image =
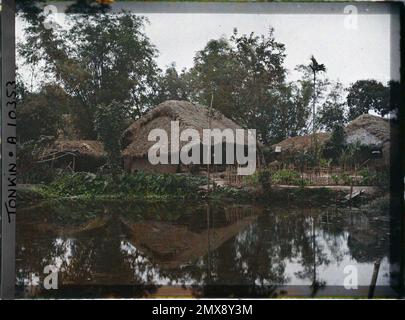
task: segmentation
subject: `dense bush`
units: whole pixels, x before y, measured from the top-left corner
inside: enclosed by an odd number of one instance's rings
[[[57,196],[86,196],[109,195],[138,196],[136,195],[149,196],[163,196],[167,195],[183,197],[193,197],[197,195],[199,188],[204,182],[202,178],[181,175],[165,174],[148,174],[141,172],[134,174],[122,174],[117,177],[110,175],[97,175],[90,173],[79,172],[72,174],[64,175],[57,178],[46,188],[47,193]]]
[[[107,155],[107,165],[111,168],[114,173],[119,171],[121,158],[121,135],[124,130],[126,125],[125,120],[129,118],[129,114],[128,107],[121,103],[114,101],[107,105],[102,104],[98,105],[94,115],[94,129],[97,134],[97,138],[102,142]]]
[[[336,185],[342,184],[343,185],[349,185],[353,184],[354,185],[373,186],[377,186],[383,189],[388,188],[389,184],[389,172],[386,170],[378,171],[371,170],[367,168],[360,169],[357,174],[357,177],[349,175],[348,173],[342,173],[338,175],[332,175],[331,177],[333,181]]]
[[[230,200],[234,201],[236,200],[239,202],[248,202],[253,200],[254,198],[252,194],[248,189],[242,188],[236,188],[225,186],[223,187],[219,187],[215,189],[215,192],[212,192],[209,196],[210,199],[215,201],[216,200],[220,200],[221,202],[225,200]]]
[[[42,136],[57,136],[59,130],[63,127],[61,124],[62,114],[66,111],[68,103],[69,105],[68,98],[61,87],[54,85],[48,85],[41,88],[41,92],[25,94],[19,101],[17,111],[18,124],[17,137],[20,142],[25,142],[29,140],[37,140]]]

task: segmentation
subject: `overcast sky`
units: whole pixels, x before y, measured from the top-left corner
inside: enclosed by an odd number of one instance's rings
[[[249,14],[147,14],[151,24],[146,27],[147,33],[160,52],[158,62],[160,67],[164,67],[174,61],[179,69],[192,67],[195,52],[202,49],[209,39],[216,39],[222,36],[229,37],[236,26],[240,33],[248,34],[253,31],[258,34],[265,34],[270,27],[274,27],[276,40],[286,45],[287,56],[285,62],[287,68],[292,71],[299,64],[308,63],[312,53],[318,61],[326,65],[328,75],[331,79],[340,80],[345,83],[350,83],[360,79],[374,78],[385,82],[393,78],[398,79],[398,74],[391,75],[390,69],[391,53],[391,32],[390,15],[386,14],[366,15],[360,15],[358,19],[358,26],[356,30],[344,28],[344,15],[321,15]],[[293,71],[290,78],[295,78]]]
[[[284,44],[286,48],[286,55],[285,65],[290,71],[289,79],[296,79],[297,75],[293,70],[297,64],[308,63],[312,53],[318,61],[326,65],[328,77],[333,80],[339,80],[347,85],[357,80],[373,78],[383,82],[399,78],[399,70],[395,70],[391,75],[391,49],[399,53],[399,49],[391,45],[391,32],[397,32],[391,29],[391,16],[387,14],[366,14],[358,16],[357,29],[346,29],[344,23],[345,15],[341,14],[239,14],[157,13],[142,14],[148,18],[150,22],[146,27],[146,32],[159,51],[158,66],[163,69],[174,61],[178,69],[187,68],[192,66],[194,56],[196,51],[201,50],[210,39],[217,39],[222,36],[229,37],[235,27],[242,33],[248,34],[254,32],[259,35],[267,33],[270,27],[274,27],[276,40]],[[22,21],[18,18],[16,29],[18,38],[22,37]],[[62,22],[65,15],[58,14],[57,21]]]

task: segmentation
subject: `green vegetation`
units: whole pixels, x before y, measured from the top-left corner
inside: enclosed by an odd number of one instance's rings
[[[226,187],[217,187],[214,192],[213,192],[208,195],[208,199],[210,200],[223,202],[229,200],[233,202],[234,202],[236,199],[238,203],[249,202],[253,202],[251,201],[255,200],[256,196],[259,196],[250,190],[242,188],[237,188],[225,186]]]
[[[356,176],[346,173],[336,174],[331,176],[332,181],[336,185],[344,185],[348,186],[352,185],[359,186],[376,186],[383,190],[385,190],[389,185],[389,170],[379,170],[375,171],[367,168],[363,168],[357,172]]]
[[[95,112],[94,121],[94,128],[97,134],[98,139],[102,141],[108,158],[107,167],[108,165],[113,173],[114,173],[120,169],[121,153],[121,140],[120,138],[121,134],[125,129],[125,119],[129,116],[127,108],[123,104],[113,101],[108,105],[100,104]]]
[[[334,164],[338,163],[338,161],[345,147],[345,138],[346,138],[344,129],[343,125],[339,124],[334,124],[330,139],[326,142],[323,151],[323,155],[328,158],[331,159]]]
[[[275,172],[272,177],[272,180],[274,184],[275,184],[298,185],[303,187],[309,184],[308,180],[304,178],[302,178],[300,173],[296,171],[287,169],[282,169]]]
[[[270,192],[271,190],[272,179],[272,175],[271,170],[267,169],[259,169],[261,170],[256,170],[254,174],[247,176],[245,176],[243,180],[245,185],[248,185],[257,187],[261,187],[262,191],[266,194]]]
[[[364,168],[359,171],[359,176],[360,174],[361,178],[360,184],[365,185],[373,185],[378,186],[383,189],[388,187],[389,185],[389,174],[390,174],[389,170],[375,171],[371,171],[367,168]]]
[[[254,190],[245,188],[223,187],[215,186],[215,190],[208,193],[205,188],[206,182],[206,177],[200,176],[193,176],[178,174],[150,174],[143,172],[139,172],[135,174],[97,174],[82,172],[75,173],[65,173],[56,177],[53,181],[46,184],[28,185],[24,188],[20,188],[18,194],[20,202],[25,206],[30,203],[51,199],[59,200],[66,199],[94,199],[103,200],[124,199],[151,200],[155,201],[175,199],[186,199],[196,201],[202,200],[227,201],[249,202],[258,197],[266,197],[270,194],[259,194]]]
[[[319,128],[324,130],[331,131],[337,125],[342,125],[346,123],[347,119],[345,111],[346,106],[346,102],[344,98],[344,88],[340,81],[331,85],[331,90],[326,94],[325,100],[322,104],[317,116],[316,120],[319,124]]]
[[[68,32],[54,29],[46,29],[43,18],[39,17],[30,24],[25,30],[25,41],[18,43],[18,53],[26,65],[32,67],[31,83],[36,77],[35,86],[41,85],[40,81],[62,88],[67,98],[66,106],[62,106],[72,117],[74,124],[82,139],[97,139],[97,133],[94,126],[96,114],[101,105],[114,107],[118,103],[121,107],[121,116],[129,120],[138,117],[157,102],[154,94],[159,72],[155,59],[157,55],[157,51],[144,32],[143,28],[146,22],[146,18],[129,13],[117,15],[91,15],[84,18],[78,14],[70,17],[72,25]],[[32,94],[39,90],[35,87],[31,87]],[[21,99],[25,104],[25,95]]]
[[[348,116],[349,120],[352,120],[363,114],[368,113],[369,110],[373,110],[383,116],[389,113],[394,108],[398,106],[394,105],[398,102],[393,100],[391,105],[390,100],[390,91],[395,91],[398,89],[395,81],[390,81],[387,86],[375,80],[359,80],[352,85],[348,91],[347,101],[349,108],[349,112]]]
[[[359,174],[362,178],[361,180],[361,184],[368,185],[375,185],[376,183],[377,174],[371,172],[366,168],[365,168],[361,170],[360,169]]]
[[[18,148],[19,183],[49,185],[40,189],[44,195],[58,197],[122,196],[135,197],[199,197],[203,178],[177,175],[122,174],[122,133],[127,126],[159,103],[169,99],[180,99],[203,104],[217,110],[244,127],[256,129],[258,140],[268,146],[286,138],[310,133],[311,112],[313,105],[318,110],[313,129],[332,131],[331,138],[323,149],[317,142],[310,152],[297,153],[294,163],[300,167],[298,171],[284,169],[274,172],[261,170],[251,177],[245,178],[246,184],[255,186],[266,195],[270,194],[272,185],[282,184],[304,187],[311,183],[302,174],[308,165],[328,167],[334,162],[346,167],[354,167],[360,163],[362,151],[360,146],[353,144],[346,146],[343,126],[349,119],[372,110],[383,115],[388,114],[387,93],[389,88],[398,91],[398,86],[391,82],[386,85],[372,80],[359,81],[347,88],[340,83],[329,81],[326,69],[314,79],[311,66],[304,63],[295,67],[300,75],[297,80],[289,81],[285,64],[286,46],[276,40],[274,31],[271,27],[266,34],[240,34],[237,29],[229,36],[210,40],[195,53],[192,66],[179,72],[174,63],[164,70],[159,69],[156,60],[160,53],[145,32],[146,18],[129,12],[116,14],[69,15],[69,30],[61,28],[46,28],[40,8],[34,5],[45,2],[19,0],[16,7],[25,20],[22,41],[17,44],[18,56],[24,67],[32,71],[30,75],[18,76],[19,123]],[[107,155],[107,166],[99,168],[102,164],[93,165],[95,174],[69,172],[78,168],[54,166],[54,161],[45,162],[40,158],[56,139],[81,140],[100,140]],[[363,170],[359,173],[362,181],[354,181],[349,175],[333,176],[334,184],[382,184],[388,180],[384,172],[374,173]],[[107,12],[111,7],[88,0],[70,3],[67,12],[82,13]],[[245,189],[217,188],[210,197],[242,197],[249,193]],[[352,114],[346,114],[349,106]]]
[[[18,115],[18,123],[19,129],[17,133],[19,141],[26,141],[37,138],[41,136],[56,136],[61,125],[61,120],[63,112],[66,112],[68,103],[68,97],[61,87],[54,85],[46,85],[38,92],[29,92],[20,81],[21,85],[19,95],[20,104],[17,109]],[[55,108],[56,105],[62,106],[58,108]]]
[[[24,31],[24,41],[17,43],[18,54],[23,64],[32,71],[27,80],[19,76],[20,99],[19,118],[22,123],[32,123],[34,119],[42,119],[44,123],[36,122],[40,131],[33,126],[20,126],[19,140],[36,139],[41,135],[57,135],[55,128],[64,129],[57,119],[61,119],[62,114],[68,114],[81,139],[97,139],[99,134],[94,126],[101,106],[114,108],[115,104],[120,104],[119,116],[128,122],[141,116],[153,106],[168,99],[178,99],[210,105],[212,95],[215,101],[213,107],[244,127],[256,129],[260,141],[266,144],[276,143],[288,137],[308,133],[308,122],[311,116],[311,107],[315,95],[319,110],[316,122],[316,129],[332,130],[336,124],[345,124],[347,117],[344,111],[349,104],[357,114],[367,113],[369,109],[358,106],[361,97],[369,95],[373,110],[386,114],[385,95],[389,87],[379,84],[364,86],[378,91],[372,94],[362,89],[364,85],[348,89],[328,79],[326,72],[318,76],[316,83],[317,93],[313,93],[312,73],[308,65],[302,64],[295,69],[301,73],[300,80],[287,82],[285,62],[285,45],[276,40],[272,28],[266,35],[240,34],[237,30],[228,38],[211,39],[195,56],[193,66],[189,69],[178,72],[174,63],[165,70],[160,70],[157,66],[156,59],[159,53],[145,32],[146,18],[130,13],[123,13],[119,15],[90,15],[85,18],[77,14],[69,17],[69,31],[56,29],[46,29],[39,9],[34,6],[35,2],[21,0],[16,2],[28,24]],[[102,6],[93,1],[79,1],[70,7],[70,12],[94,13],[108,11],[109,6]],[[345,99],[345,90],[349,90],[351,101]],[[58,102],[58,108],[49,108],[55,106],[55,97]]]
[[[206,177],[177,174],[151,174],[140,172],[133,174],[96,174],[81,172],[61,175],[57,177],[50,183],[27,186],[19,190],[18,195],[23,204],[31,203],[48,199],[123,199],[154,200],[187,199],[197,201],[205,199],[216,201],[228,201],[249,202],[253,200],[264,201],[281,199],[283,195],[293,201],[298,201],[322,199],[332,199],[335,192],[324,188],[308,189],[303,187],[308,185],[308,181],[299,177],[297,173],[286,170],[279,170],[276,175],[276,181],[284,181],[283,183],[301,187],[281,189],[271,186],[270,171],[266,170],[257,174],[258,182],[261,186],[261,192],[256,188],[245,187],[241,188],[215,186],[214,190],[208,193],[205,189]]]
[[[194,198],[198,197],[201,185],[205,183],[205,179],[201,177],[193,177],[181,175],[165,174],[148,174],[141,172],[134,174],[122,174],[114,177],[111,175],[99,175],[88,173],[79,172],[72,174],[66,174],[58,177],[48,185],[41,188],[40,192],[51,197],[113,197],[124,197],[163,198],[167,196],[185,198]]]

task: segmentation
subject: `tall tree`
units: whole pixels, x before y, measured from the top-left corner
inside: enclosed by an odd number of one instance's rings
[[[389,112],[390,108],[390,91],[389,87],[383,85],[382,83],[375,80],[360,80],[353,83],[349,89],[348,88],[347,103],[349,108],[348,117],[349,120],[352,120],[363,114],[367,114],[371,110],[376,112],[383,116]]]
[[[165,73],[160,76],[158,88],[158,99],[160,103],[167,100],[190,100],[190,91],[188,77],[186,70],[184,70],[179,74],[176,69],[176,65],[173,63],[166,69]]]
[[[326,96],[325,101],[323,102],[317,115],[318,128],[322,130],[332,131],[336,125],[343,125],[347,122],[345,112],[346,106],[346,102],[344,98],[344,89],[342,83],[336,82],[338,83],[333,84],[330,89]]]
[[[268,129],[267,134],[267,141],[270,143],[276,143],[288,137],[292,137],[307,133],[307,124],[310,114],[310,103],[312,96],[312,86],[308,81],[300,80],[299,81],[286,83],[273,90],[277,98],[274,99],[272,112],[267,114]]]
[[[339,123],[336,123],[332,129],[332,132],[330,137],[326,143],[325,144],[323,151],[324,157],[332,159],[336,164],[339,159],[345,147],[345,143],[346,137],[343,125]]]
[[[121,151],[121,133],[125,130],[126,120],[129,115],[126,114],[128,110],[120,103],[113,101],[108,105],[102,104],[97,106],[94,119],[94,125],[97,137],[103,144],[108,157],[108,164],[113,173],[120,167]]]
[[[202,51],[197,52],[194,58],[194,66],[189,70],[190,78],[190,84],[192,89],[191,100],[210,106],[212,95],[214,95],[214,101],[213,106],[227,116],[233,118],[232,116],[236,114],[235,105],[235,99],[234,95],[237,91],[237,82],[238,66],[234,58],[233,50],[228,40],[224,38],[216,40],[210,40]]]
[[[134,119],[139,116],[155,103],[158,69],[155,62],[157,51],[144,32],[145,18],[128,13],[124,13],[116,15],[99,14],[95,15],[76,15],[72,18],[70,28],[66,30],[46,29],[40,18],[26,28],[26,42],[19,46],[19,52],[27,63],[44,61],[44,71],[49,79],[58,83],[71,96],[74,101],[72,112],[78,128],[81,132],[83,137],[92,139],[96,138],[93,123],[96,106],[101,104],[108,105],[113,101],[127,106],[129,112]]]
[[[310,113],[309,106],[313,92],[311,70],[307,67],[298,68],[302,72],[302,79],[296,82],[287,82],[284,64],[284,45],[275,40],[272,28],[266,35],[258,36],[253,33],[249,35],[239,35],[236,29],[229,39],[222,38],[209,41],[203,50],[196,53],[193,66],[182,79],[188,81],[191,92],[190,99],[209,106],[213,96],[213,107],[246,128],[255,128],[259,139],[264,143],[269,144],[277,142],[285,138],[298,135],[307,131],[307,124]],[[322,86],[317,86],[323,88],[323,78],[318,81]]]
[[[28,140],[36,140],[42,135],[56,137],[61,126],[62,113],[69,108],[69,98],[66,94],[63,89],[55,85],[47,85],[42,88],[40,92],[36,93],[24,93],[22,98],[20,98],[19,105],[17,109],[18,125],[17,136],[20,143],[24,142]]]

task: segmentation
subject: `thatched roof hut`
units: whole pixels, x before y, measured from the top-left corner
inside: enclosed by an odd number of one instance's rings
[[[384,166],[389,164],[391,149],[391,142],[397,136],[392,132],[397,130],[395,125],[388,120],[381,117],[368,114],[364,114],[350,122],[345,128],[345,144],[350,144],[359,143],[361,146],[361,162],[373,159],[373,161],[368,163],[377,166]],[[299,153],[307,152],[311,152],[313,137],[312,134],[288,138],[271,146],[269,152],[270,161],[291,159]],[[327,143],[332,134],[325,132],[320,132],[316,134],[317,146],[321,148]]]
[[[390,122],[390,121],[381,117],[368,114],[364,114],[350,122],[345,129],[346,137],[346,143],[358,143],[363,146],[367,146],[381,148],[383,158],[385,163],[388,164],[389,160],[391,140],[393,136],[391,131],[396,129]]]
[[[180,132],[187,129],[196,129],[202,138],[204,129],[230,129],[234,130],[243,128],[216,110],[211,110],[211,115],[209,118],[209,109],[202,105],[195,104],[185,101],[168,100],[158,105],[142,117],[134,122],[123,134],[122,142],[124,149],[123,153],[124,163],[124,168],[131,172],[139,169],[165,172],[177,172],[179,169],[171,165],[163,165],[153,166],[147,162],[148,150],[157,142],[148,140],[148,136],[151,131],[156,128],[162,129],[166,131],[170,138],[171,132],[171,121],[179,121]],[[189,142],[180,142],[180,148]],[[171,143],[169,138],[168,145],[168,149],[171,149]],[[245,142],[247,142],[247,136],[245,133]]]
[[[68,152],[75,153],[79,155],[93,157],[98,158],[106,156],[102,142],[95,140],[56,140],[53,144],[48,152]]]
[[[56,140],[47,147],[42,154],[40,161],[46,162],[47,161],[52,161],[53,165],[57,167],[70,166],[73,171],[96,171],[99,166],[105,163],[106,155],[103,145],[100,141],[92,140]]]
[[[386,143],[390,141],[391,127],[389,121],[381,117],[368,114],[364,114],[355,119],[349,123],[345,129],[346,135],[346,143],[353,143],[357,142],[363,145],[372,145],[381,146]]]
[[[271,152],[277,152],[281,153],[285,155],[292,155],[296,154],[300,152],[309,152],[312,147],[313,135],[306,135],[302,136],[291,137],[283,140],[282,141],[271,146]],[[315,136],[318,146],[323,146],[329,138],[330,133],[316,133]]]

